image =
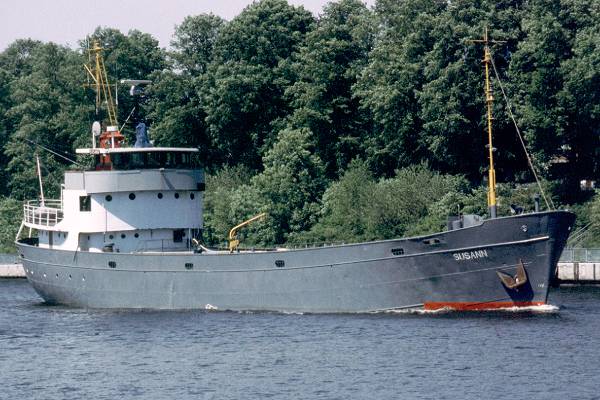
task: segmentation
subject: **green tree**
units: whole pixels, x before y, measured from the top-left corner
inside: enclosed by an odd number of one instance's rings
[[[22,217],[22,204],[18,200],[2,197],[0,197],[0,253],[12,253],[15,251],[14,240],[19,226],[20,220]]]
[[[512,56],[509,71],[509,77],[520,124],[537,165],[542,167],[542,170],[547,171],[551,161],[554,157],[562,155],[561,147],[565,144],[565,111],[559,103],[559,94],[562,89],[564,80],[560,67],[561,62],[571,56],[570,33],[562,26],[558,17],[561,7],[559,0],[549,2],[536,1],[529,3],[522,21],[525,37],[520,41],[516,50]]]
[[[279,132],[276,143],[263,158],[264,171],[253,178],[252,183],[257,189],[263,200],[264,207],[261,211],[268,211],[269,217],[265,224],[270,230],[264,240],[273,243],[284,243],[290,233],[296,233],[307,230],[315,223],[321,196],[325,189],[324,168],[321,160],[314,152],[312,143],[311,132],[306,129],[287,129]]]
[[[357,0],[342,0],[325,6],[314,30],[307,34],[306,42],[295,57],[292,69],[297,76],[295,83],[287,89],[286,95],[290,97],[294,112],[290,120],[290,125],[296,127],[306,127],[312,131],[315,139],[317,153],[326,164],[328,177],[334,177],[361,151],[361,139],[370,128],[370,116],[367,110],[359,107],[360,99],[352,94],[352,87],[365,64],[372,46],[374,25],[372,19],[372,14],[363,3]]]
[[[241,193],[247,193],[252,174],[246,167],[239,165],[234,167],[225,166],[220,170],[214,173],[206,176],[206,190],[204,200],[204,239],[207,244],[212,245],[222,245],[226,242],[228,233],[230,229],[255,213],[257,213],[255,205],[247,206],[245,204],[240,204]],[[249,208],[248,215],[236,215],[235,210]]]
[[[170,55],[175,62],[175,66],[190,76],[198,76],[205,73],[208,64],[212,61],[214,53],[214,47],[221,31],[226,23],[223,19],[212,14],[201,14],[199,15],[186,17],[180,25],[176,26],[174,36],[171,44],[174,50]]]
[[[332,183],[325,192],[322,199],[322,207],[319,213],[320,219],[310,232],[298,235],[294,239],[297,243],[308,242],[329,242],[344,241],[348,242],[362,240],[366,240],[369,236],[369,232],[371,223],[369,211],[376,200],[377,192],[377,184],[366,163],[356,158],[350,164],[338,181]]]
[[[261,157],[274,143],[277,133],[283,127],[283,120],[290,111],[284,96],[285,88],[290,84],[289,59],[302,43],[313,22],[313,16],[304,9],[291,6],[284,0],[264,0],[250,5],[222,29],[214,46],[215,57],[209,66],[202,88],[203,103],[208,107],[206,120],[212,141],[220,155],[220,162],[233,165],[241,163],[259,170]]]
[[[449,215],[458,213],[458,204],[471,205],[467,182],[461,176],[443,175],[433,172],[423,165],[418,165],[399,170],[393,178],[376,181],[364,161],[354,160],[342,177],[328,188],[323,197],[323,204],[320,220],[309,233],[302,235],[301,239],[331,242],[342,241],[347,242],[394,238],[439,231],[443,228]]]
[[[171,43],[175,50],[169,54],[174,63],[173,68],[153,72],[150,78],[154,83],[147,90],[148,100],[144,108],[147,118],[152,124],[152,136],[156,143],[165,146],[194,146],[200,149],[200,156],[207,165],[212,165],[214,153],[207,130],[205,121],[206,115],[206,108],[200,96],[203,76],[206,72],[207,65],[213,60],[213,46],[226,21],[209,13],[185,18],[182,24],[176,27],[174,37]]]
[[[597,179],[600,175],[600,111],[600,22],[580,30],[576,35],[573,48],[573,57],[563,62],[561,66],[564,78],[564,86],[560,94],[560,103],[568,113],[564,128],[566,153],[570,165],[566,172],[576,186],[580,179]]]
[[[38,152],[43,165],[48,196],[57,196],[62,173],[69,163],[46,152],[41,152],[30,144],[29,140],[51,148],[60,153],[72,153],[72,145],[83,135],[88,136],[89,127],[87,116],[91,108],[84,105],[84,96],[81,88],[80,71],[82,60],[81,55],[69,49],[51,43],[37,47],[32,54],[31,72],[14,80],[11,85],[11,100],[12,106],[6,114],[14,121],[13,130],[5,147],[5,154],[10,160],[7,168],[10,175],[8,183],[12,197],[20,199],[35,197],[38,192],[35,163],[35,157],[31,157],[33,148]]]
[[[33,54],[43,43],[31,40],[17,40],[6,48],[0,55],[0,182],[7,182],[10,178],[7,168],[7,165],[10,159],[5,153],[5,147],[9,140],[9,135],[13,132],[18,121],[18,116],[12,115],[8,112],[13,105],[11,94],[11,88],[16,80],[31,73],[34,62],[34,58]],[[9,186],[5,184],[0,187],[0,195],[7,195],[9,192]]]
[[[391,176],[396,168],[409,165],[424,158],[426,150],[419,142],[419,134],[422,124],[419,114],[419,106],[416,95],[425,83],[423,58],[436,42],[431,33],[439,22],[439,15],[444,11],[444,4],[439,2],[421,1],[401,2],[390,0],[382,0],[377,3],[376,9],[377,19],[380,30],[368,63],[355,87],[354,94],[362,99],[361,106],[372,113],[374,125],[372,133],[364,139],[363,143],[366,160],[377,175]]]

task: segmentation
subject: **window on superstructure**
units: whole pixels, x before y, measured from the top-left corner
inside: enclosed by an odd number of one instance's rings
[[[179,243],[183,242],[184,232],[184,230],[182,229],[178,229],[173,231],[173,242],[178,243]]]
[[[196,157],[192,153],[163,151],[146,152],[140,151],[141,152],[121,153],[111,153],[112,164],[112,168],[116,170],[151,169],[163,168],[170,169],[192,169],[196,167],[197,163]]]
[[[83,212],[87,212],[91,211],[91,196],[87,195],[89,196],[81,196],[79,197],[80,211]]]

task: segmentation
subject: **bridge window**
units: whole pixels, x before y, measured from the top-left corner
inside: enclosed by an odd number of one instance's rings
[[[150,152],[146,151],[119,153],[111,153],[110,158],[112,162],[112,169],[117,170],[148,169],[166,168],[171,169],[192,169],[197,167],[198,163],[196,159],[195,153],[167,151],[154,151]]]
[[[91,211],[91,196],[87,195],[89,196],[81,196],[79,197],[80,211],[83,212],[87,212]]]

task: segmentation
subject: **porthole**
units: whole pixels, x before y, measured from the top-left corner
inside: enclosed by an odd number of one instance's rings
[[[162,193],[158,193],[157,196],[160,200],[161,199],[163,198],[163,194]]]
[[[114,239],[114,235],[110,234],[112,235],[109,235],[109,239],[112,239],[110,240]]]
[[[136,232],[134,235],[135,238],[138,238],[139,236],[138,232],[137,234]]]
[[[69,280],[73,279],[72,278],[72,277],[69,273]]]
[[[108,264],[109,268],[116,268],[116,262],[114,261],[109,261]]]
[[[193,200],[194,200],[195,196],[194,193],[190,193],[190,199]]]
[[[125,234],[121,234],[121,238],[124,239],[126,238],[126,235]]]
[[[175,193],[174,196],[177,200],[180,196],[179,193]]]
[[[106,201],[108,202],[112,201],[112,196],[110,195],[106,195],[105,198]]]
[[[136,196],[134,193],[130,193],[128,197],[129,197],[130,200],[134,200],[136,197]]]

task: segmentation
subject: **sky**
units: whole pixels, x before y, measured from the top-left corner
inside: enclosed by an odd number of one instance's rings
[[[126,33],[133,28],[152,35],[159,40],[161,47],[168,47],[175,26],[181,23],[186,16],[212,12],[229,21],[253,1],[249,0],[74,0],[0,0],[0,52],[17,39],[30,38],[46,42],[50,41],[75,48],[79,40],[92,33],[97,26],[116,28]],[[326,0],[287,0],[291,4],[303,6],[314,14],[319,15]],[[376,0],[364,0],[371,7]]]

